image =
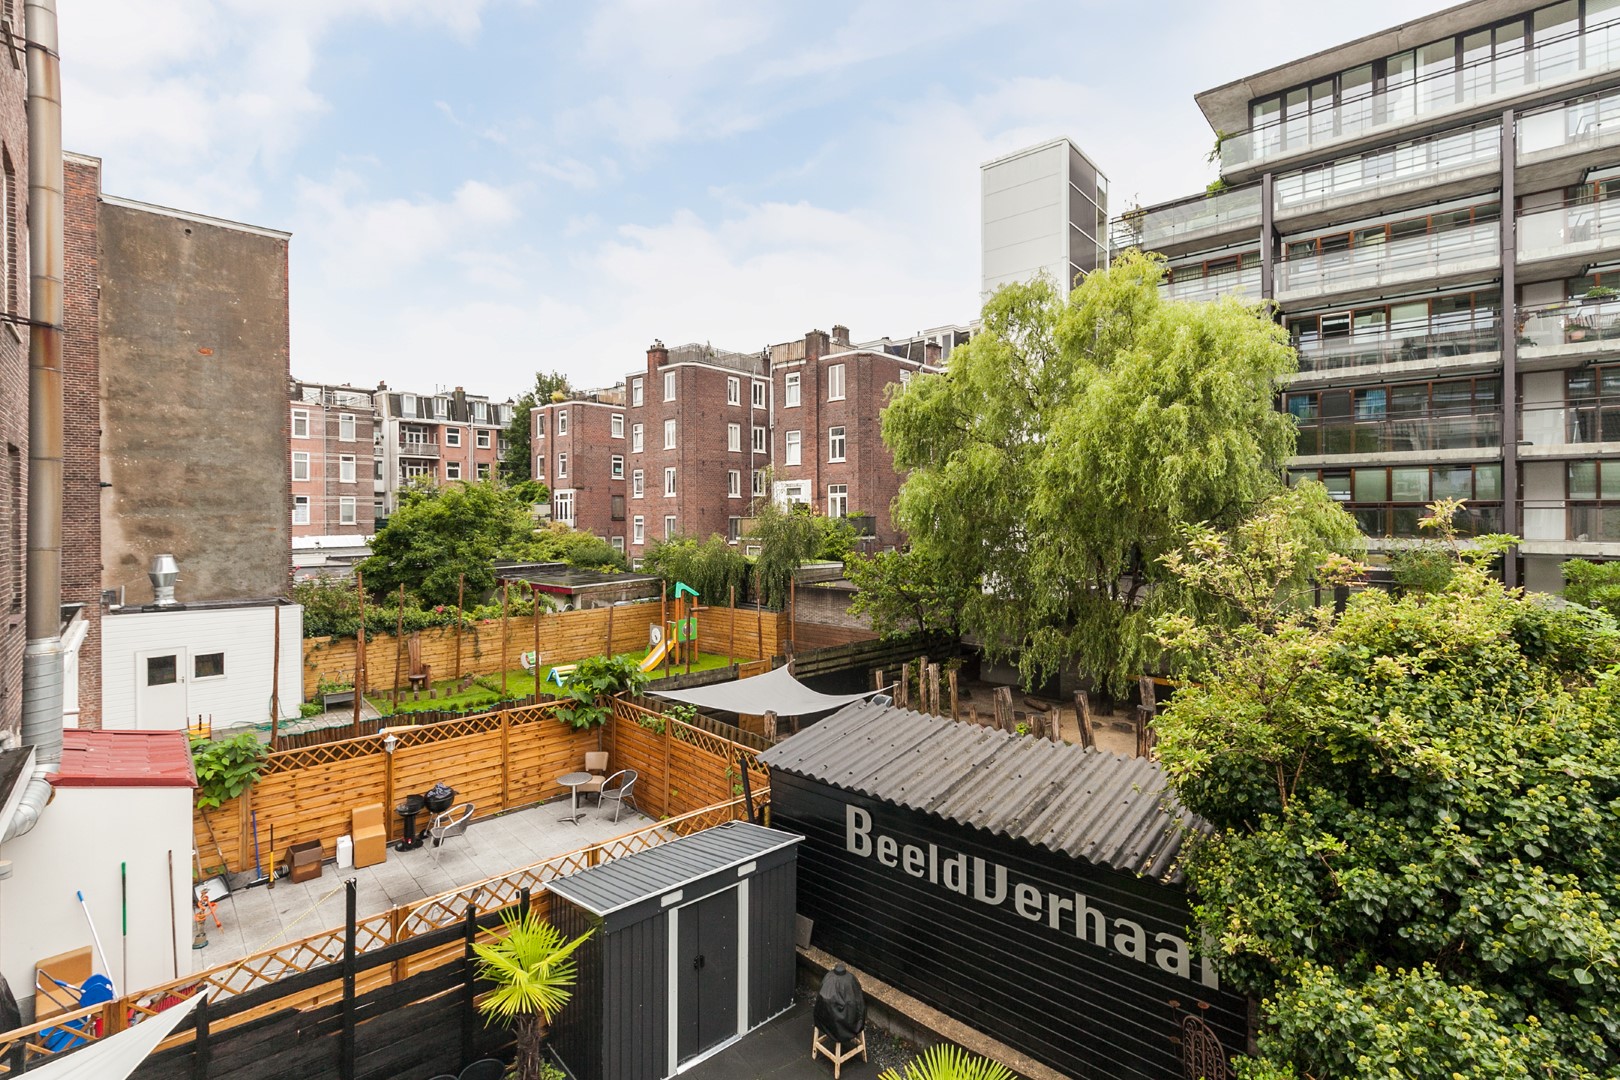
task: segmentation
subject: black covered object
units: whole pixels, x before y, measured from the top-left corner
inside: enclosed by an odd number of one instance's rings
[[[436,784],[423,795],[427,810],[432,813],[440,813],[450,808],[453,803],[456,790],[441,782]]]
[[[824,976],[815,1002],[814,1013],[815,1027],[839,1044],[850,1043],[864,1030],[865,1012],[864,996],[857,978],[839,963]]]

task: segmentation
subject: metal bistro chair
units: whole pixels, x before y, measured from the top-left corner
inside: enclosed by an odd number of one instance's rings
[[[432,817],[429,829],[432,840],[434,862],[438,859],[440,848],[444,841],[452,837],[464,835],[474,811],[474,803],[466,802],[453,807]]]
[[[623,769],[609,776],[598,793],[598,807],[601,807],[604,801],[615,801],[614,821],[616,824],[625,802],[629,802],[639,813],[639,806],[635,803],[633,789],[639,775],[635,769]]]

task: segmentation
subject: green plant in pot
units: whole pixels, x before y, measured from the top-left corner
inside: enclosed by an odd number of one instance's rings
[[[1015,1080],[1015,1074],[1004,1065],[972,1054],[952,1044],[941,1043],[933,1046],[907,1065],[902,1074],[891,1067],[880,1075],[879,1080]]]
[[[1602,301],[1614,299],[1620,296],[1620,290],[1608,286],[1598,285],[1590,288],[1583,294],[1583,299],[1593,301]]]
[[[590,937],[590,931],[569,942],[555,926],[530,913],[504,912],[502,936],[493,942],[477,942],[473,947],[478,960],[478,978],[494,983],[494,988],[478,1006],[489,1022],[511,1023],[516,1043],[515,1074],[517,1080],[543,1080],[545,1067],[542,1046],[547,1029],[571,997],[576,978],[575,951]]]

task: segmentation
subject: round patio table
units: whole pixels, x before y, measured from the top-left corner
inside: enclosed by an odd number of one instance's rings
[[[570,788],[570,815],[559,819],[577,824],[580,815],[577,803],[577,796],[578,788],[594,779],[591,773],[577,771],[567,773],[557,778],[556,783]]]

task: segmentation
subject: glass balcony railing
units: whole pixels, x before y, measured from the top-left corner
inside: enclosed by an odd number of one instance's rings
[[[1197,197],[1161,207],[1127,212],[1111,224],[1111,243],[1116,250],[1131,247],[1152,251],[1190,239],[1248,227],[1258,229],[1261,219],[1260,188],[1256,185]]]
[[[1166,299],[1182,301],[1210,301],[1229,294],[1236,294],[1251,299],[1260,299],[1260,272],[1258,267],[1227,273],[1221,273],[1202,277],[1180,276],[1160,285],[1161,293]]]
[[[1547,259],[1594,255],[1620,249],[1620,199],[1580,203],[1522,214],[1517,221],[1517,256],[1521,264]]]
[[[1494,265],[1499,261],[1499,226],[1495,221],[1461,228],[1429,233],[1376,244],[1362,244],[1350,249],[1284,261],[1277,265],[1276,292],[1279,299],[1302,292],[1317,294],[1356,288],[1389,285],[1451,272],[1467,272]]]
[[[1620,542],[1620,504],[1558,500],[1525,500],[1522,511],[1524,539],[1528,541]]]
[[[1521,163],[1620,144],[1620,90],[1588,97],[1527,113],[1519,118],[1515,139],[1518,159]]]
[[[1500,123],[1493,123],[1443,135],[1409,141],[1277,177],[1274,186],[1274,205],[1279,214],[1297,213],[1331,203],[1342,197],[1373,198],[1382,189],[1411,184],[1433,184],[1445,182],[1449,174],[1475,171],[1496,165],[1500,155]]]
[[[1498,447],[1501,442],[1501,416],[1495,413],[1318,422],[1302,424],[1297,434],[1296,454],[1302,456],[1386,453]]]
[[[1458,329],[1446,329],[1430,326],[1417,330],[1379,334],[1359,334],[1296,344],[1302,372],[1329,371],[1408,361],[1421,361],[1435,358],[1497,353],[1501,350],[1501,333],[1493,326],[1471,326]]]
[[[1620,24],[1610,23],[1588,29],[1549,36],[1520,53],[1484,59],[1373,93],[1368,93],[1333,106],[1322,106],[1304,115],[1267,123],[1223,139],[1220,149],[1223,171],[1357,137],[1394,129],[1426,118],[1512,99],[1593,73],[1620,67]]]
[[[1519,410],[1519,436],[1521,443],[1536,446],[1567,446],[1605,442],[1620,442],[1620,402],[1590,400],[1573,402],[1526,405]]]
[[[1344,507],[1355,519],[1361,531],[1369,537],[1391,537],[1398,538],[1433,537],[1433,531],[1421,528],[1419,523],[1431,513],[1426,506],[1393,504],[1374,505],[1349,503]],[[1459,535],[1470,536],[1501,532],[1503,528],[1503,509],[1500,504],[1468,502],[1453,520]]]
[[[1605,340],[1616,341],[1615,349],[1620,349],[1620,300],[1589,299],[1564,303],[1519,309],[1518,343],[1521,348],[1549,348]]]

